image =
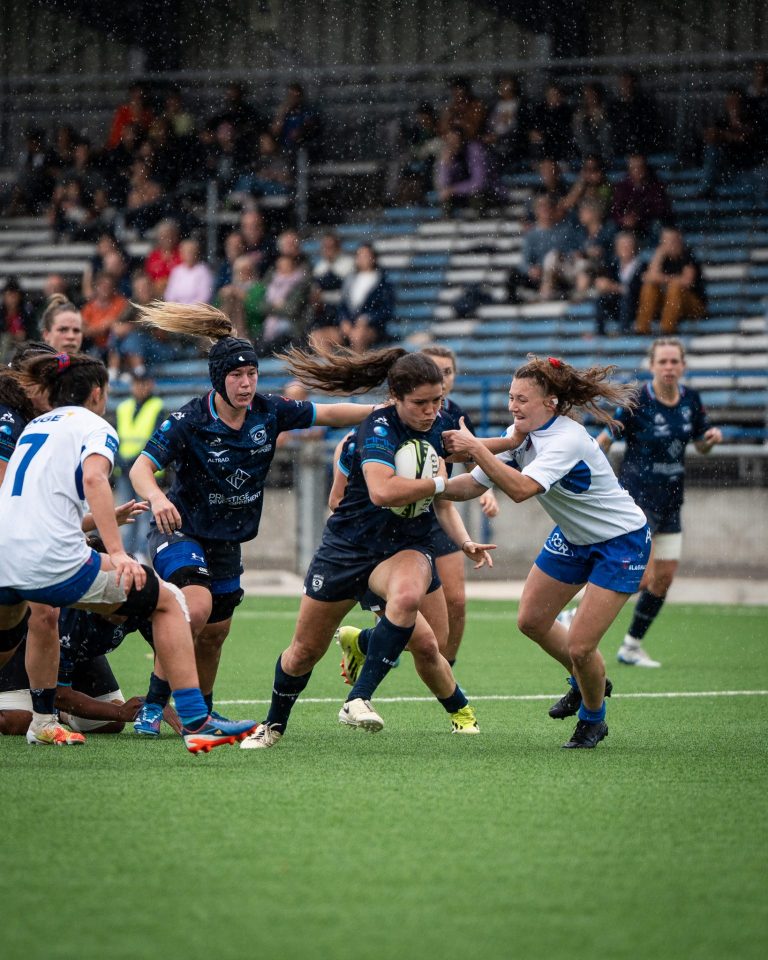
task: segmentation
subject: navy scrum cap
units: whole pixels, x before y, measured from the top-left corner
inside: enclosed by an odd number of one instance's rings
[[[210,381],[214,389],[229,403],[225,388],[225,382],[227,374],[236,368],[249,365],[258,366],[258,358],[253,345],[249,340],[230,337],[220,339],[211,349],[208,357]]]

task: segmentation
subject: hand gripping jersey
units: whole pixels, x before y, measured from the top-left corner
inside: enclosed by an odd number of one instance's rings
[[[598,543],[642,528],[646,522],[645,516],[616,478],[604,453],[584,427],[567,417],[555,416],[536,431],[531,432],[519,448],[498,455],[498,459],[533,479],[545,489],[537,498],[571,543],[581,545]],[[473,478],[489,488],[493,483],[478,466],[472,472]],[[511,425],[505,434],[510,437],[515,429]]]
[[[244,542],[257,536],[262,510],[263,490],[268,471],[274,457],[277,437],[283,431],[308,428],[313,425],[315,417],[314,403],[256,394],[240,430],[229,428],[216,414],[212,390],[205,397],[195,398],[163,422],[145,446],[143,453],[160,469],[175,465],[175,477],[168,497],[182,516],[182,532],[195,538]]]
[[[394,454],[404,441],[413,438],[421,438],[429,441],[441,457],[445,456],[441,435],[444,430],[452,428],[441,412],[428,432],[415,431],[403,424],[393,405],[376,410],[368,416],[345,442],[339,462],[339,468],[348,478],[348,484],[342,501],[327,522],[327,528],[342,539],[360,545],[373,554],[389,555],[416,543],[425,542],[429,535],[434,519],[433,507],[418,517],[408,519],[399,517],[386,507],[378,507],[371,502],[362,467],[367,463],[382,463],[394,468]]]
[[[700,439],[711,426],[698,392],[681,385],[679,402],[671,407],[657,400],[651,383],[646,383],[638,393],[638,406],[633,410],[619,408],[615,417],[625,426],[622,436],[626,441],[626,449],[619,475],[620,481],[639,504],[655,511],[662,512],[682,505],[684,494],[684,461],[686,445],[691,441]]]
[[[0,402],[0,460],[8,462],[14,450],[17,442],[26,425],[26,421],[16,409]]]
[[[0,586],[34,589],[59,584],[74,576],[91,558],[92,552],[86,543],[81,526],[86,507],[83,486],[83,464],[90,455],[99,454],[113,464],[118,442],[117,434],[104,419],[81,406],[68,406],[58,408],[32,420],[23,431],[10,458],[5,478],[0,488]]]

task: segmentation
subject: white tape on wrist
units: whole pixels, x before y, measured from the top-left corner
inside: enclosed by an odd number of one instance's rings
[[[442,494],[445,491],[446,485],[445,477],[439,476],[433,479],[435,486],[435,496]]]

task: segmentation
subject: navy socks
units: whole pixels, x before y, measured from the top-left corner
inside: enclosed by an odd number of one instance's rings
[[[385,615],[381,617],[375,627],[370,633],[368,638],[366,659],[359,676],[346,700],[361,699],[370,700],[378,686],[391,669],[406,646],[413,632],[415,624],[408,627],[401,627],[390,622]]]
[[[627,634],[632,638],[639,641],[643,639],[653,621],[659,613],[665,601],[665,597],[659,597],[644,589],[636,603],[632,621]]]
[[[452,694],[446,698],[438,698],[439,702],[449,714],[453,714],[464,707],[468,705],[468,701],[465,695],[457,684]]]
[[[164,708],[168,703],[170,698],[171,692],[170,686],[166,680],[160,678],[153,672],[150,678],[149,689],[146,698],[146,703],[155,704]]]
[[[275,668],[275,677],[270,708],[265,722],[273,726],[279,726],[284,733],[291,711],[296,701],[309,682],[312,671],[304,675],[296,677],[289,675],[282,669],[281,656],[279,656]]]

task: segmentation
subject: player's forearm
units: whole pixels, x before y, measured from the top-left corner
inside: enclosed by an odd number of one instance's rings
[[[391,475],[387,480],[372,485],[368,483],[369,496],[373,504],[380,507],[402,507],[434,495],[436,490],[436,483],[432,478],[410,479]]]
[[[348,403],[338,403],[336,404],[321,404],[316,406],[316,424],[321,426],[336,427],[354,426],[360,423],[374,411],[373,405]]]
[[[56,704],[57,708],[85,719],[108,720],[121,720],[120,704],[94,699],[67,686],[59,686],[56,693]]]
[[[444,493],[440,495],[440,499],[458,502],[462,502],[477,498],[487,491],[487,488],[474,479],[470,474],[462,474],[462,475],[450,478],[446,482],[446,488]]]
[[[435,500],[435,513],[442,528],[447,535],[456,545],[461,547],[465,542],[472,539],[469,534],[461,517],[458,511],[453,504],[447,500]]]
[[[515,502],[521,502],[534,496],[541,490],[538,484],[526,477],[519,471],[500,460],[482,445],[478,445],[474,453],[476,462],[490,480],[511,499]]]
[[[129,479],[134,490],[140,498],[151,502],[152,496],[162,492],[154,476],[156,465],[145,455],[140,453],[129,472]]]
[[[120,552],[124,549],[115,515],[113,495],[107,478],[103,476],[85,476],[83,483],[84,492],[96,527],[108,553]]]

